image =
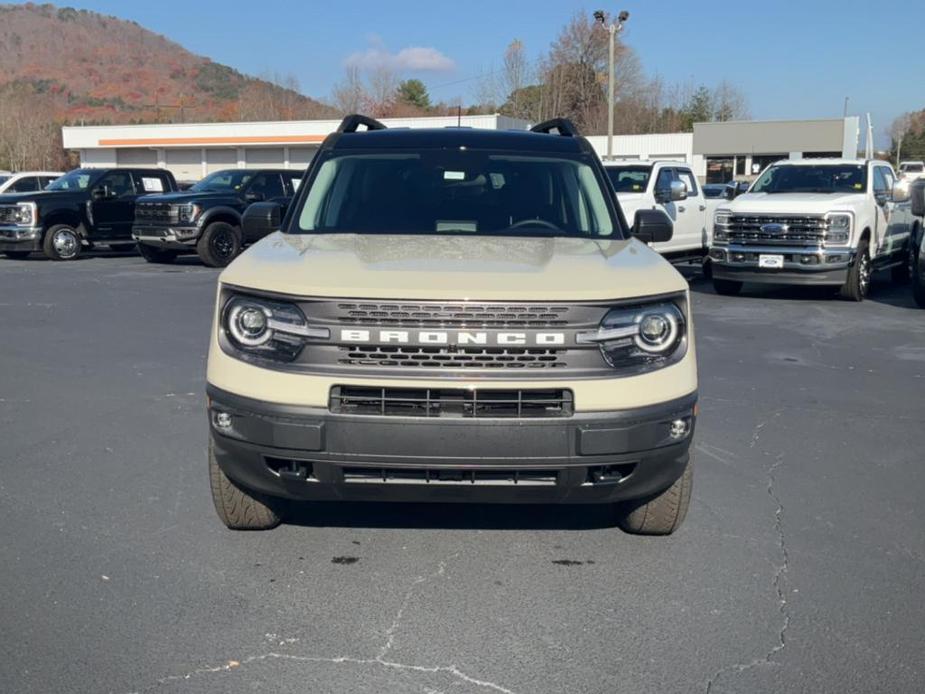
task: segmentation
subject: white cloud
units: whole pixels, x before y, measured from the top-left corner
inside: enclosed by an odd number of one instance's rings
[[[456,66],[455,62],[437,49],[432,47],[406,47],[395,53],[390,52],[381,42],[373,39],[370,47],[363,51],[353,53],[346,58],[345,63],[348,67],[356,67],[360,69],[375,69],[384,67],[395,72],[446,72],[454,70]]]

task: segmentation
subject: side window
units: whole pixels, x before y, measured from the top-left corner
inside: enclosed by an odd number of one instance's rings
[[[886,167],[880,167],[883,173],[885,180],[888,192],[891,192],[893,187],[895,183],[895,178],[892,170]]]
[[[135,194],[131,173],[127,171],[113,171],[102,178],[96,186],[100,188],[104,187],[108,188],[115,197],[121,197]]]
[[[264,200],[269,200],[286,196],[282,183],[281,178],[279,174],[261,174],[254,177],[246,192],[252,194],[262,195]]]
[[[678,177],[687,187],[687,193],[688,197],[694,197],[698,196],[698,189],[695,178],[690,170],[684,169],[678,169],[677,172]]]
[[[157,172],[145,171],[138,171],[133,173],[135,188],[140,195],[157,194],[167,192],[171,190],[167,179],[164,175]]]
[[[672,169],[668,168],[662,168],[657,177],[654,190],[660,190],[670,188],[670,185],[674,178]]]
[[[24,177],[13,183],[8,190],[12,192],[31,192],[39,190],[38,180],[36,177],[28,176],[29,177]]]
[[[886,177],[884,174],[885,170],[884,167],[876,166],[878,167],[874,167],[873,176],[873,191],[875,195],[887,194],[889,188]]]
[[[58,177],[48,176],[40,177],[40,184],[42,190],[49,184],[54,181]]]
[[[287,195],[295,195],[298,191],[299,187],[301,183],[301,179],[304,174],[303,172],[294,171],[292,172],[287,172],[282,175],[287,189]]]

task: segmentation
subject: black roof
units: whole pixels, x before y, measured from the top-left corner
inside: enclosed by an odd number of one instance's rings
[[[337,150],[382,149],[418,149],[459,148],[497,150],[514,150],[536,152],[567,153],[589,153],[593,150],[584,138],[517,130],[495,130],[460,127],[420,129],[393,128],[332,134],[326,142],[324,147]]]

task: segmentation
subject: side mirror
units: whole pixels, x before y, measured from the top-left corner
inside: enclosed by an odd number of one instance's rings
[[[913,215],[917,217],[925,217],[925,180],[920,180],[913,183],[910,187],[911,210]]]
[[[894,202],[901,203],[909,200],[910,196],[909,187],[896,182],[893,186],[891,193],[891,200]]]
[[[687,199],[688,195],[688,190],[686,184],[681,181],[672,181],[670,185],[670,197],[671,201],[682,201]]]
[[[242,218],[242,227],[245,238],[249,240],[255,240],[279,230],[281,226],[282,216],[282,207],[279,203],[267,202],[258,202],[249,206],[245,211]]]
[[[643,209],[636,212],[632,231],[633,236],[643,242],[663,242],[671,240],[673,233],[673,222],[663,210]]]
[[[728,185],[724,188],[722,197],[726,200],[734,200],[736,196],[736,192],[735,187],[731,185]]]

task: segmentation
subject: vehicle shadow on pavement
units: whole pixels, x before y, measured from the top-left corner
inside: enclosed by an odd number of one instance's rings
[[[614,508],[608,504],[568,505],[485,504],[348,502],[338,501],[293,504],[286,512],[284,524],[314,527],[420,529],[555,530],[582,530],[616,528]]]

